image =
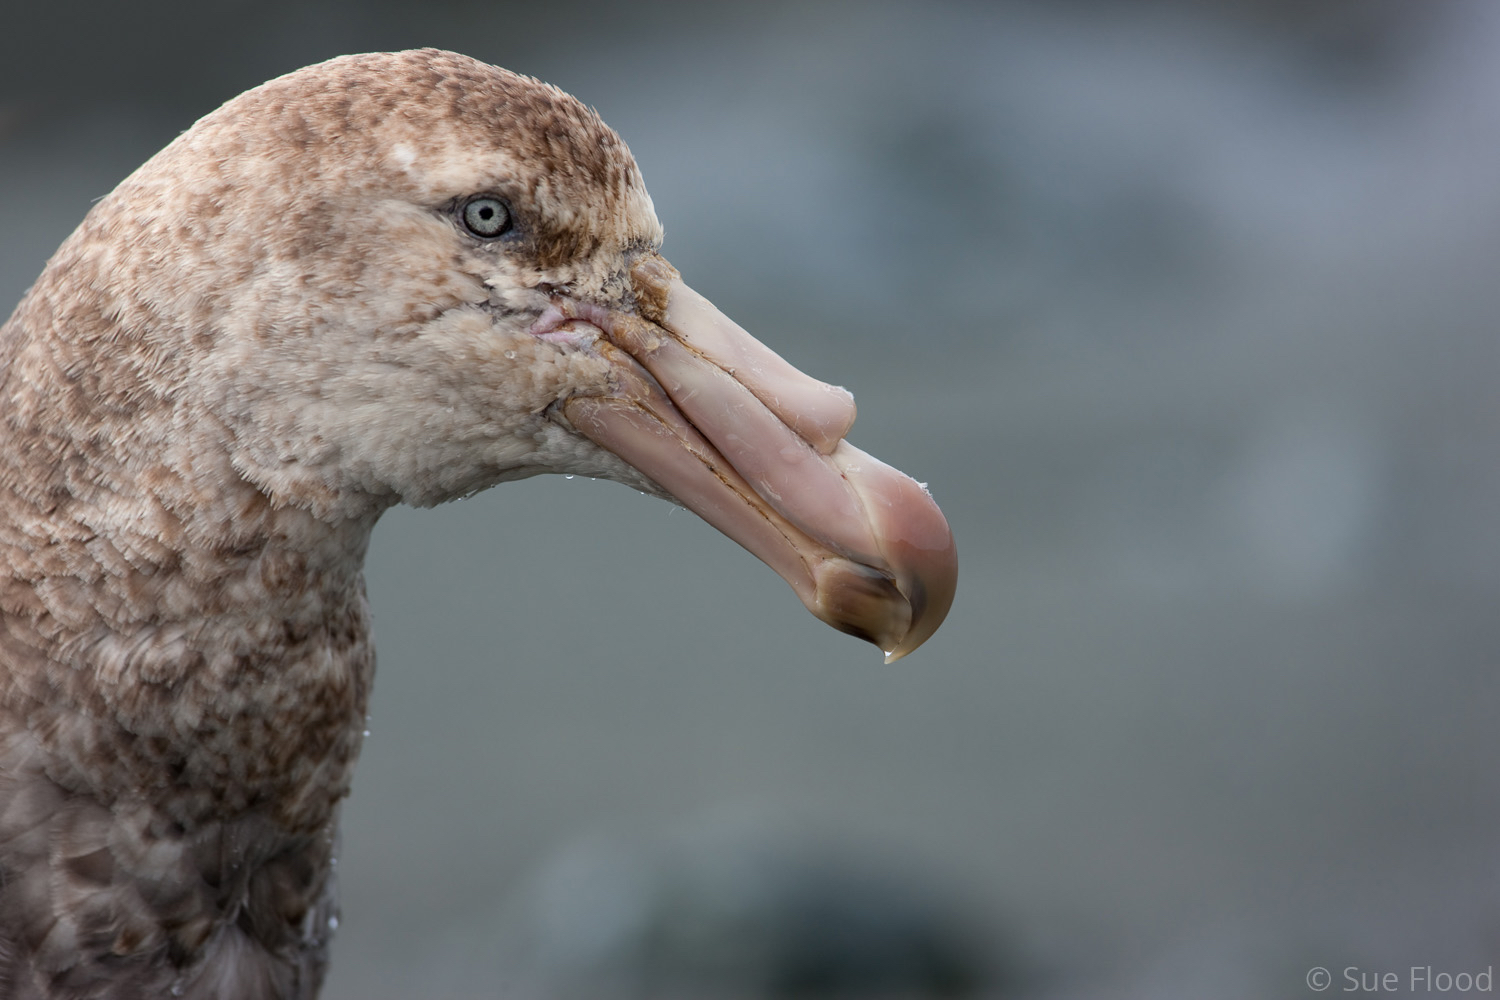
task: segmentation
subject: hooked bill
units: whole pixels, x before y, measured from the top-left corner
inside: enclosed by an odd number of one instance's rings
[[[608,395],[569,398],[562,409],[578,430],[627,461],[700,516],[767,563],[792,586],[808,609],[826,623],[879,645],[890,663],[920,646],[942,622],[953,600],[957,573],[956,551],[948,524],[926,489],[907,476],[844,441],[856,413],[848,391],[810,378],[760,343],[689,287],[663,259],[652,256],[632,270],[642,315],[612,312],[598,324],[609,339],[599,348],[613,364],[616,382]]]

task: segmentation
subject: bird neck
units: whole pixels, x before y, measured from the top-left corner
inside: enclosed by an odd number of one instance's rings
[[[0,330],[0,418],[6,440],[0,458],[0,712],[12,719],[0,729],[36,743],[30,757],[56,784],[111,805],[120,800],[145,803],[186,828],[259,809],[290,830],[309,831],[326,825],[347,787],[364,729],[374,662],[361,566],[377,514],[325,520],[297,507],[280,506],[237,473],[221,448],[201,447],[195,438],[216,433],[210,420],[184,420],[167,399],[142,394],[114,410],[56,363],[60,350],[14,319]]]

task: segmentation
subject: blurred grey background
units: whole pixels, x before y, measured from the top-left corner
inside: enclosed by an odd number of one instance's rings
[[[381,657],[371,733],[343,826],[343,910],[328,998],[666,995],[678,965],[742,966],[764,921],[812,907],[811,934],[885,914],[890,934],[942,938],[975,970],[933,993],[1059,998],[1298,997],[1310,966],[1372,970],[1480,971],[1500,958],[1500,401],[1494,390],[1500,359],[1500,4],[1447,0],[673,4],[8,1],[0,14],[0,303],[8,310],[93,200],[200,115],[265,78],[341,53],[437,44],[548,79],[597,107],[637,154],[668,234],[665,252],[697,289],[805,370],[855,390],[858,445],[931,484],[960,541],[962,583],[949,622],[922,651],[897,665],[811,619],[775,575],[690,515],[610,483],[535,479],[434,511],[395,510],[380,524],[367,568]],[[672,927],[723,934],[715,958],[675,959]]]

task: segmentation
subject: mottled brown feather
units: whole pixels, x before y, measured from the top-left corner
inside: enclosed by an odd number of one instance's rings
[[[310,998],[318,992],[335,905],[331,866],[338,811],[360,746],[375,663],[361,565],[375,519],[393,503],[433,504],[548,468],[634,480],[624,464],[546,418],[548,405],[607,380],[603,361],[541,342],[524,331],[557,288],[607,304],[627,301],[632,256],[660,244],[660,231],[630,152],[594,112],[554,87],[450,53],[427,51],[345,57],[271,81],[206,116],[92,208],[0,331],[0,997],[76,1000],[95,997]],[[474,241],[453,224],[455,200],[483,191],[507,198],[518,226],[503,246]]]

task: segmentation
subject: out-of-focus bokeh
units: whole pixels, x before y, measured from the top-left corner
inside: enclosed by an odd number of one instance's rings
[[[437,44],[548,79],[597,107],[634,149],[667,230],[666,253],[696,288],[803,369],[853,388],[861,405],[854,443],[931,484],[960,542],[962,582],[949,622],[923,650],[898,664],[811,619],[775,575],[689,514],[612,484],[543,478],[433,511],[394,510],[379,526],[367,568],[381,658],[370,737],[343,824],[343,909],[328,998],[839,996],[1242,998],[1306,995],[1308,969],[1387,971],[1483,972],[1500,954],[1500,6],[1484,0],[685,4],[11,1],[0,12],[0,309],[8,309],[96,198],[200,115],[265,78],[344,52]]]

